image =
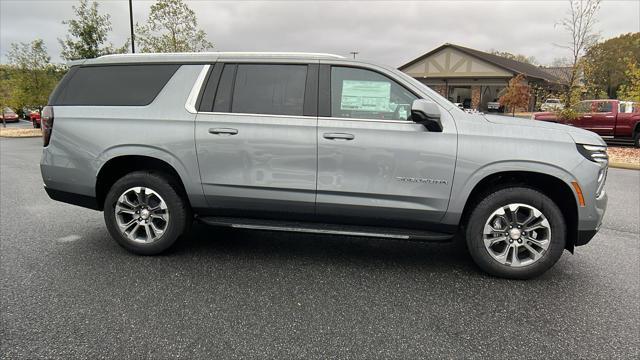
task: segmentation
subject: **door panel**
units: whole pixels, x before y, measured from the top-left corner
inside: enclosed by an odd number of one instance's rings
[[[316,133],[317,118],[305,116],[253,115],[244,114],[199,113],[196,119],[196,146],[203,189],[209,205],[214,213],[219,212],[228,216],[286,217],[290,219],[296,215],[312,215],[314,211],[316,184],[317,158]]]
[[[430,133],[421,125],[408,121],[392,122],[326,118],[318,118],[318,180],[317,211],[319,217],[345,223],[361,223],[402,227],[422,227],[427,222],[437,222],[442,218],[448,206],[454,171],[457,139],[454,133]]]

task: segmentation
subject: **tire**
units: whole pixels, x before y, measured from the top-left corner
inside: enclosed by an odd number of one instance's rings
[[[566,223],[561,211],[551,199],[539,191],[524,187],[512,187],[498,190],[486,196],[473,208],[466,225],[466,237],[467,247],[475,263],[483,270],[492,275],[510,279],[529,279],[541,275],[553,266],[562,255],[566,241]],[[517,214],[515,224],[512,220],[512,211]],[[530,214],[538,214],[542,215],[531,220]],[[536,222],[541,225],[535,229]],[[494,228],[487,228],[488,223]],[[492,246],[485,245],[494,242]]]
[[[636,148],[640,148],[640,131],[638,131],[635,133],[634,140],[634,145]]]
[[[177,190],[179,188],[171,177],[160,173],[141,171],[137,171],[126,175],[114,183],[106,196],[104,206],[104,217],[107,228],[111,236],[119,245],[133,253],[141,255],[154,255],[159,254],[170,248],[182,236],[188,232],[193,220],[188,202]],[[142,194],[147,200],[141,207],[138,194]],[[132,225],[125,228],[127,222]],[[118,208],[119,215],[115,215]]]

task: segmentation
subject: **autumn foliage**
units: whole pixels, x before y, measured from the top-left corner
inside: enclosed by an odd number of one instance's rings
[[[529,103],[530,95],[530,87],[526,83],[526,78],[523,74],[519,74],[511,79],[508,84],[499,100],[500,104],[510,109],[513,115],[515,115],[516,108],[527,108]]]

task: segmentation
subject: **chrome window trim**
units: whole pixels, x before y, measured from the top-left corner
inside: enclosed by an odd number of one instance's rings
[[[185,106],[186,111],[192,114],[197,114],[198,112],[196,108],[196,104],[198,96],[202,87],[207,74],[208,74],[211,65],[207,64],[204,65],[193,86],[186,101]]]
[[[395,120],[377,119],[355,118],[333,117],[318,117],[319,120],[327,120],[350,121],[368,122],[391,123],[413,124],[417,124],[415,122],[408,120]]]
[[[322,117],[298,115],[283,115],[267,114],[245,113],[216,112],[197,112],[198,114],[209,115],[239,116],[267,117],[274,118],[302,118],[309,119],[328,120],[349,121],[368,122],[391,123],[412,124],[416,124],[415,122],[407,120],[391,120],[369,119],[348,118],[332,117]]]
[[[302,118],[314,119],[318,118],[315,116],[293,115],[283,115],[269,114],[247,113],[243,113],[221,112],[206,112],[198,112],[198,114],[210,115],[214,115],[237,116],[246,116],[259,117],[282,118]]]

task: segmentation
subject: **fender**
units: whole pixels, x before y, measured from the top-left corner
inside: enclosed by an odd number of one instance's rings
[[[551,164],[542,162],[523,160],[517,160],[513,161],[499,161],[487,164],[477,169],[467,176],[457,176],[456,179],[464,179],[464,181],[454,181],[452,189],[452,195],[447,212],[441,222],[448,224],[459,224],[466,204],[473,189],[484,179],[492,175],[505,172],[532,172],[552,176],[560,180],[572,189],[571,182],[575,180],[573,176],[566,170],[558,166]]]
[[[199,170],[196,162],[193,164],[185,164],[185,161],[177,157],[167,150],[157,146],[138,144],[121,144],[107,148],[95,158],[95,178],[97,179],[100,172],[106,163],[116,158],[124,156],[144,156],[156,159],[164,162],[171,166],[178,174],[184,186],[190,201],[193,207],[200,206],[205,206],[204,194],[201,183],[197,182],[200,178]]]

